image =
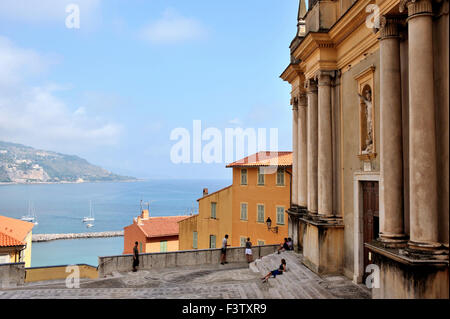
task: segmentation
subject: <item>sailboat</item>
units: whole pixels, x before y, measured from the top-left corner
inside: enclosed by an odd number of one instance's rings
[[[92,204],[90,200],[90,212],[88,217],[84,217],[82,221],[84,222],[95,221],[95,220],[92,209]],[[89,227],[90,227],[94,226],[91,224],[86,225]],[[90,225],[92,226],[89,226]]]
[[[22,216],[21,220],[30,222],[34,222],[35,220],[35,214],[33,214],[32,207],[32,205],[30,201],[29,200],[28,207],[28,215]]]

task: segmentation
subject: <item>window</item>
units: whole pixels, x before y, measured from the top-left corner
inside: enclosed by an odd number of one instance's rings
[[[213,202],[211,202],[211,218],[216,219],[216,211],[217,203]]]
[[[242,237],[241,235],[240,240],[240,245],[241,247],[245,247],[246,243],[246,237]]]
[[[214,235],[210,235],[210,248],[216,248],[216,236]]]
[[[278,168],[277,173],[277,185],[280,186],[284,186],[285,184],[285,172],[284,168]]]
[[[265,241],[261,240],[258,240],[257,243],[258,246],[261,246],[265,245]]]
[[[241,169],[241,185],[247,185],[247,169]]]
[[[258,167],[258,185],[264,185],[265,181],[264,168],[262,167]]]
[[[167,241],[161,241],[160,244],[160,252],[167,252],[167,246],[168,248],[167,243],[168,245]]]
[[[284,207],[278,206],[277,209],[277,224],[279,225],[283,225],[285,224],[284,215],[284,209],[285,211]]]
[[[198,248],[198,233],[194,231],[193,234],[193,248],[196,249]]]
[[[243,220],[247,220],[248,216],[247,211],[248,204],[246,203],[241,203],[241,212],[240,219]]]
[[[139,252],[142,253],[143,247],[143,246],[142,242],[139,242]]]
[[[260,204],[258,204],[257,207],[257,222],[263,223],[265,222],[264,219],[265,218],[264,205]]]

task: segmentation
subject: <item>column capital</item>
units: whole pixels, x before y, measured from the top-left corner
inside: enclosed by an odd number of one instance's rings
[[[306,80],[305,81],[304,86],[308,94],[317,92],[317,84],[315,79],[311,78]]]
[[[431,15],[433,10],[432,9],[432,0],[401,0],[399,6],[399,11],[404,12],[406,8],[408,11],[408,19],[418,15]]]
[[[297,96],[293,96],[292,98],[291,96],[290,104],[292,105],[293,109],[294,110],[298,110],[298,98]]]
[[[307,94],[303,92],[299,94],[298,99],[298,103],[299,107],[307,107]]]
[[[381,35],[380,40],[386,39],[387,38],[391,38],[395,37],[396,38],[400,36],[399,32],[399,28],[398,26],[402,24],[403,20],[402,19],[398,17],[386,16],[382,16],[380,19],[380,33]]]
[[[331,79],[336,77],[336,71],[334,70],[320,70],[316,72],[315,77],[318,83],[318,86],[330,86],[331,84]]]

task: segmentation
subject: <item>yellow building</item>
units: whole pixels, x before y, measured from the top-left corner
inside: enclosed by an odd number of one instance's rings
[[[199,205],[199,214],[179,222],[179,241],[180,250],[215,248],[220,248],[225,234],[229,235],[228,243],[232,246],[237,247],[245,245],[246,238],[249,236],[253,245],[264,245],[281,243],[288,234],[288,224],[286,211],[290,206],[290,179],[292,163],[292,152],[260,152],[228,165],[229,168],[233,168],[233,184],[209,195],[206,189],[202,198],[198,199]],[[271,220],[271,228],[268,227],[268,220]]]
[[[31,262],[32,234],[33,223],[27,222],[20,220],[3,216],[0,216],[0,263],[13,263],[24,262],[26,267],[31,267]]]

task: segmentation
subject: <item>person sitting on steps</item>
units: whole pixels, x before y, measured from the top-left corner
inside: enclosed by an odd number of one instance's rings
[[[272,271],[268,273],[265,277],[261,278],[263,283],[267,282],[269,278],[269,277],[273,276],[275,279],[277,275],[282,275],[286,270],[286,263],[285,259],[281,259],[281,263],[278,269]]]

